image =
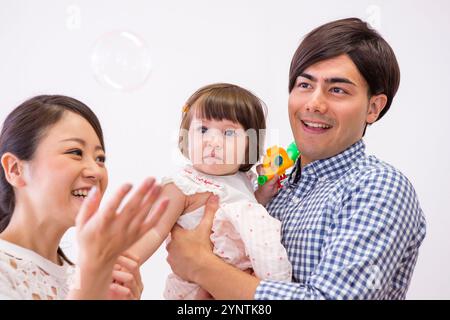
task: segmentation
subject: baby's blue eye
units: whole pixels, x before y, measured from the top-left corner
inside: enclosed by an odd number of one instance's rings
[[[226,136],[230,136],[228,137],[232,136],[235,136],[236,134],[235,130],[225,130],[224,135]]]

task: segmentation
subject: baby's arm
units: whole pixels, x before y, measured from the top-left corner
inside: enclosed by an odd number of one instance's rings
[[[185,211],[186,196],[172,183],[163,186],[159,199],[168,198],[170,201],[166,210],[159,220],[156,226],[154,227],[131,247],[129,251],[133,254],[137,256],[142,264],[152,256],[152,255],[159,247],[166,238],[179,217]]]
[[[276,175],[274,178],[267,182],[262,186],[258,186],[258,188],[255,192],[254,194],[256,199],[261,205],[266,206],[277,193],[278,191],[278,184],[277,182],[278,178]]]
[[[278,175],[275,175],[272,179],[268,181],[263,185],[258,185],[258,188],[254,193],[256,199],[261,205],[266,206],[277,193],[279,188],[278,187]],[[259,175],[263,174],[263,169],[261,164],[256,167],[256,169]]]

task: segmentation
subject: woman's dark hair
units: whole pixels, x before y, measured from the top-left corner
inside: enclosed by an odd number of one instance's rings
[[[259,98],[249,91],[236,85],[227,83],[217,83],[204,86],[196,91],[187,101],[183,109],[182,121],[180,126],[179,143],[179,150],[188,158],[188,137],[186,133],[189,129],[194,114],[202,118],[209,120],[213,119],[218,121],[225,119],[242,125],[244,129],[249,133],[249,129],[253,129],[255,134],[249,142],[246,153],[245,163],[240,166],[239,170],[244,172],[250,170],[260,157],[263,151],[264,135],[266,127],[265,112],[265,105]]]
[[[0,158],[5,152],[10,152],[20,159],[26,161],[32,160],[38,145],[40,141],[50,127],[58,122],[66,111],[75,113],[81,116],[88,121],[96,133],[104,150],[105,150],[103,134],[99,121],[90,108],[81,102],[73,98],[60,95],[41,95],[32,98],[26,101],[12,111],[7,117],[3,124],[0,136]],[[0,170],[0,233],[8,226],[15,207],[15,197],[13,189],[6,179],[4,169]],[[58,254],[67,262],[71,263],[64,254],[60,248],[58,248]]]
[[[357,18],[349,18],[331,22],[323,25],[310,32],[304,39],[296,51],[291,62],[289,76],[289,92],[293,90],[297,77],[308,67],[318,62],[344,54],[348,55],[368,84],[369,89],[368,96],[383,94],[387,95],[387,103],[383,110],[381,111],[377,120],[381,119],[388,110],[397,91],[400,81],[400,70],[394,52],[390,46],[377,31],[369,27],[367,23]]]

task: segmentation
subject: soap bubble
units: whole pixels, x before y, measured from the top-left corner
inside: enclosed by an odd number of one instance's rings
[[[148,49],[143,40],[135,34],[125,31],[114,31],[106,34],[100,37],[96,42],[93,48],[91,56],[91,65],[97,80],[103,85],[110,88],[121,91],[127,91],[134,90],[142,86],[148,78],[152,67],[151,57]]]

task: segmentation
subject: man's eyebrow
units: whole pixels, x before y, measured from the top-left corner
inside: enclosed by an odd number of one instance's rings
[[[82,139],[78,138],[66,138],[68,139],[64,139],[59,142],[64,142],[71,141],[76,142],[82,145],[82,146],[86,146],[86,142]],[[103,148],[99,145],[98,144],[95,148],[95,151],[99,150],[103,151]]]
[[[350,84],[356,86],[356,84],[347,78],[339,77],[333,77],[325,80],[326,83],[345,83]],[[303,77],[308,79],[311,81],[315,82],[318,80],[315,77],[307,73],[302,73],[298,76],[301,77]]]
[[[305,73],[301,73],[299,76],[299,77],[303,77],[315,82],[318,80],[313,76],[309,74]]]
[[[346,78],[336,77],[332,78],[326,79],[326,82],[329,83],[345,83],[350,84],[356,86],[356,84],[350,80]]]

